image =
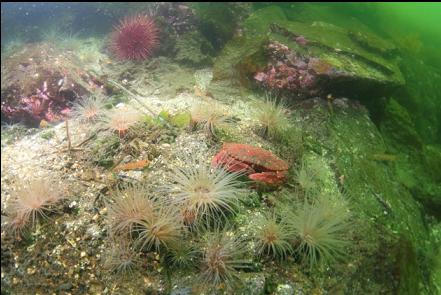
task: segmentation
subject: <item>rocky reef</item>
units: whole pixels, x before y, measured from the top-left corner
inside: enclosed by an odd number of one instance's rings
[[[34,43],[2,58],[2,121],[9,123],[2,127],[2,294],[58,293],[64,294],[435,294],[440,291],[441,208],[440,197],[441,154],[438,121],[438,74],[426,65],[414,66],[415,60],[402,61],[399,45],[378,35],[354,18],[338,19],[330,11],[306,4],[293,7],[270,4],[212,4],[158,3],[148,6],[159,30],[160,46],[148,59],[134,62],[113,59],[107,44],[80,39],[75,50],[64,50],[47,42]],[[417,83],[416,72],[425,74],[424,83]],[[106,11],[117,13],[120,9],[109,4]],[[9,124],[23,122],[37,130]]]

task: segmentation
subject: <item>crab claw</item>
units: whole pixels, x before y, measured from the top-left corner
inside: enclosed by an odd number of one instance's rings
[[[223,160],[227,157],[227,153],[226,152],[221,150],[221,151],[214,156],[212,160],[211,165],[212,167],[216,167],[220,166],[224,162]]]
[[[256,181],[261,182],[268,185],[279,185],[283,183],[284,182],[286,173],[284,172],[263,172],[259,173],[256,173],[248,175],[250,179]]]
[[[228,155],[225,151],[221,151],[213,158],[212,163],[212,167],[217,167],[222,166],[230,172],[252,173],[255,173],[254,169],[253,169],[247,164],[234,159],[228,156]]]

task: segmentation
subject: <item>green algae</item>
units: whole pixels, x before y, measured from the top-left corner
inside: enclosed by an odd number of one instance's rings
[[[180,63],[191,66],[205,66],[213,63],[213,59],[211,56],[214,50],[212,46],[198,31],[194,31],[185,34],[179,38],[176,42],[175,50],[177,51],[176,53],[175,60]]]
[[[220,3],[213,2],[209,3],[190,3],[200,23],[199,28],[201,32],[211,43],[214,48],[218,50],[233,36],[239,22],[249,11],[249,5],[246,3]]]
[[[183,112],[173,115],[170,119],[170,121],[173,125],[178,127],[179,128],[183,128],[188,127],[191,121],[191,114],[188,112]]]

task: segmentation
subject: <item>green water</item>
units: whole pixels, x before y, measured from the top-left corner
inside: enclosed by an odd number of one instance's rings
[[[439,3],[376,3],[377,11],[374,18],[369,22],[373,24],[376,23],[376,28],[381,31],[390,32],[390,38],[394,38],[394,31],[401,35],[411,35],[418,36],[423,44],[421,50],[418,54],[419,58],[426,60],[432,64],[435,68],[440,68],[440,58],[435,49],[441,45],[441,41],[439,23],[439,17],[441,8]]]

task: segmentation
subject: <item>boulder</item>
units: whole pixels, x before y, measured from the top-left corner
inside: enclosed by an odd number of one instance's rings
[[[2,59],[1,66],[1,120],[9,122],[22,122],[30,126],[37,126],[43,120],[51,122],[61,120],[69,114],[72,103],[79,97],[104,91],[104,85],[96,75],[83,69],[80,62],[75,58],[73,52],[63,52],[46,43],[33,43],[27,45],[20,50]]]
[[[405,82],[398,65],[398,58],[394,45],[378,36],[356,20],[352,20],[351,30],[319,20],[305,22],[289,20],[282,9],[276,6],[269,6],[253,12],[244,22],[242,34],[232,39],[224,48],[214,65],[214,80],[232,79],[242,86],[249,87],[255,85],[254,77],[256,72],[263,71],[270,61],[267,49],[269,43],[276,42],[283,44],[296,54],[306,59],[313,58],[318,59],[331,70],[320,73],[323,78],[320,86],[323,93],[361,98],[368,93],[370,98],[392,93],[398,86],[402,86]]]

